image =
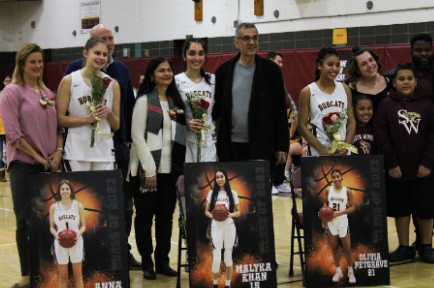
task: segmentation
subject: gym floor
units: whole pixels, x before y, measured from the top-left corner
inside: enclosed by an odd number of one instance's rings
[[[273,204],[274,228],[275,236],[276,258],[279,265],[277,272],[278,288],[291,287],[302,287],[300,266],[299,259],[296,254],[295,263],[294,276],[288,276],[289,266],[291,227],[291,215],[292,201],[288,194],[281,194],[278,196],[272,196]],[[19,262],[15,239],[15,231],[16,227],[11,194],[9,183],[0,182],[0,257],[2,260],[0,266],[0,287],[9,287],[19,279],[20,275]],[[408,264],[396,265],[390,266],[391,286],[379,286],[383,287],[418,288],[434,288],[434,264],[426,264],[420,261],[416,255],[416,260]],[[157,281],[143,280],[141,271],[136,271],[130,270],[131,287],[136,288],[142,287],[153,288],[176,288],[176,277],[168,277],[157,274]],[[174,216],[174,226],[172,240],[172,250],[170,255],[172,268],[176,269],[177,265],[178,235],[178,209]],[[396,231],[393,219],[388,218],[388,226],[389,246],[392,251],[398,246]],[[132,246],[132,252],[139,261],[140,256],[137,250],[133,230],[129,242]],[[182,271],[181,280],[181,287],[188,287],[188,273]],[[415,237],[411,231],[411,242],[412,243]],[[302,207],[301,200],[298,200],[298,207]]]

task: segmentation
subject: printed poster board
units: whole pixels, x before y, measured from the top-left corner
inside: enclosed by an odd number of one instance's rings
[[[390,281],[388,257],[389,250],[388,245],[387,222],[383,156],[333,156],[329,157],[301,157],[303,201],[303,208],[305,231],[306,271],[306,287],[339,287],[389,285]],[[335,231],[344,231],[349,226],[350,246],[356,283],[349,283],[347,256],[343,249],[342,235],[338,235],[338,248],[333,250],[332,239],[326,232],[332,233],[333,227],[341,225],[330,222],[325,225],[318,216],[319,211],[326,201],[326,190],[330,195],[329,201],[337,206],[345,201],[345,194],[339,195],[342,190],[334,196],[330,191],[335,184],[331,176],[340,174],[333,171],[340,170],[342,174],[341,185],[350,191],[354,200],[355,208],[353,213],[347,214],[348,225]],[[338,260],[344,276],[334,283],[333,277],[337,271],[333,254]]]
[[[32,287],[59,287],[58,268],[55,260],[57,255],[54,250],[54,237],[50,232],[49,214],[51,205],[56,202],[54,196],[62,180],[67,179],[72,185],[75,191],[76,200],[84,206],[85,224],[86,229],[82,236],[84,245],[82,267],[84,287],[130,287],[127,254],[127,248],[123,208],[122,181],[120,171],[87,171],[85,172],[48,173],[28,174],[26,180],[28,208],[29,240],[31,271],[30,271]],[[69,272],[68,287],[75,287],[72,264],[69,262]],[[70,208],[66,217],[72,218],[77,217],[74,209]]]
[[[224,287],[227,273],[225,259],[232,260],[232,274],[230,287],[234,288],[243,287],[276,287],[275,255],[271,193],[271,185],[269,181],[269,163],[265,161],[251,161],[247,162],[215,163],[185,163],[185,190],[187,213],[187,230],[188,256],[190,268],[190,288],[213,287],[213,269],[217,271],[219,287]],[[229,222],[219,222],[218,226],[214,225],[213,220],[205,215],[207,204],[207,196],[216,184],[215,178],[216,170],[225,170],[230,184],[230,189],[236,193],[239,202],[240,216],[232,219],[227,219]],[[232,222],[235,226],[237,244],[232,249],[232,253],[227,253],[226,249],[219,249],[219,239],[224,238],[223,247],[234,238],[227,236],[234,231],[229,227]],[[225,201],[225,191],[222,196],[218,193],[218,200]],[[227,233],[221,232],[227,228]],[[221,257],[221,261],[215,260]]]

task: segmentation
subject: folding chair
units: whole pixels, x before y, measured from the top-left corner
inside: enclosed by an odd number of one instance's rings
[[[290,184],[292,191],[291,195],[293,206],[292,211],[292,221],[291,242],[291,246],[290,265],[289,274],[290,276],[294,275],[293,267],[294,263],[294,255],[298,254],[300,258],[301,269],[303,286],[305,286],[305,252],[303,251],[303,247],[304,237],[299,230],[304,229],[303,217],[303,213],[298,213],[296,199],[297,197],[301,198],[301,193],[296,193],[295,190],[296,189],[302,188],[301,170],[298,166],[294,171],[290,180]],[[298,250],[296,253],[294,248],[295,240],[297,238],[298,246]]]
[[[181,288],[181,268],[184,267],[188,268],[187,258],[185,264],[181,264],[182,260],[182,251],[187,251],[187,242],[186,244],[187,239],[186,218],[185,194],[184,185],[184,175],[181,175],[178,179],[176,185],[176,190],[178,199],[179,211],[179,216],[178,220],[179,228],[178,251],[178,261],[177,270],[178,274],[177,279],[177,288]],[[185,242],[185,245],[182,243]]]

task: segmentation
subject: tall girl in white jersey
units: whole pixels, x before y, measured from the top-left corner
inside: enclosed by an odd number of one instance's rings
[[[75,281],[77,288],[83,288],[82,264],[84,247],[82,235],[85,231],[85,215],[83,205],[76,200],[74,188],[68,180],[64,179],[60,183],[55,196],[56,201],[50,208],[50,231],[55,238],[54,245],[55,259],[57,263],[59,278],[59,288],[66,288],[68,280],[68,263],[71,262]],[[77,234],[76,242],[74,246],[70,248],[65,248],[59,245],[58,233],[66,229],[74,230]]]
[[[331,172],[332,180],[334,185],[326,189],[326,202],[323,206],[328,206],[334,209],[333,219],[327,223],[327,231],[329,236],[329,240],[332,248],[333,258],[336,268],[336,272],[331,280],[334,282],[339,282],[342,277],[343,279],[343,273],[340,267],[339,240],[340,238],[348,266],[348,273],[349,283],[352,284],[356,283],[353,267],[353,258],[351,248],[351,240],[349,232],[348,219],[347,214],[351,213],[355,211],[355,206],[353,196],[351,189],[342,185],[343,178],[340,170],[336,169]]]
[[[107,64],[108,54],[108,48],[106,42],[101,38],[95,37],[89,39],[86,44],[83,54],[86,59],[84,68],[64,77],[59,85],[57,97],[57,104],[58,126],[68,128],[68,132],[66,138],[64,152],[64,167],[66,171],[114,170],[114,143],[111,133],[119,129],[120,125],[119,115],[120,111],[120,90],[119,85],[116,80],[110,78],[100,70]],[[104,95],[104,103],[96,106],[92,114],[86,104],[87,101],[91,101],[91,78],[92,72],[96,72],[102,78],[109,78],[111,81]],[[97,121],[95,117],[101,118],[98,125],[101,132],[99,141],[92,147],[90,147],[92,126]]]
[[[206,60],[205,45],[203,41],[199,39],[192,38],[185,41],[183,49],[183,58],[187,65],[187,71],[179,74],[175,76],[176,86],[185,104],[186,120],[188,129],[187,134],[186,155],[185,162],[197,162],[198,145],[197,134],[204,130],[206,142],[206,144],[201,146],[201,162],[217,162],[216,151],[216,143],[215,126],[211,114],[214,103],[215,79],[215,75],[210,73],[205,73],[203,66]],[[209,102],[208,112],[206,121],[199,119],[193,119],[192,111],[190,106],[187,101],[194,94],[204,97],[205,100]]]
[[[212,219],[211,224],[211,233],[213,253],[212,273],[213,283],[213,288],[218,288],[218,282],[221,259],[221,251],[224,247],[224,260],[226,267],[226,279],[225,288],[229,288],[230,286],[233,269],[232,251],[236,241],[236,228],[232,218],[241,216],[237,192],[232,190],[230,186],[229,179],[225,170],[219,168],[215,173],[213,190],[208,193],[207,198],[205,213],[206,216]],[[212,211],[217,204],[224,204],[228,210],[228,218],[222,222],[214,221]]]
[[[348,86],[335,80],[340,71],[340,60],[337,51],[332,48],[322,48],[319,52],[316,61],[315,81],[302,89],[299,100],[298,128],[300,133],[309,144],[310,150],[312,156],[326,156],[330,154],[326,146],[332,143],[329,137],[325,134],[322,119],[326,115],[331,112],[339,112],[347,108],[348,118],[339,129],[340,136],[346,143],[351,144],[354,137],[356,126],[353,110],[348,108],[353,108],[351,92]],[[335,151],[334,155],[347,155],[349,151],[343,147]],[[307,127],[310,118],[310,123],[314,126],[315,136]]]

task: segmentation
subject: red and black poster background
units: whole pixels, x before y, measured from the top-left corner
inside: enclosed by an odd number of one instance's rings
[[[222,168],[226,170],[230,183],[231,189],[237,191],[241,216],[234,219],[238,238],[238,247],[234,247],[232,255],[233,263],[233,271],[230,288],[245,287],[276,287],[276,281],[274,239],[271,195],[269,177],[269,163],[265,161],[252,161],[248,162],[214,163],[185,163],[185,190],[187,213],[187,230],[188,256],[190,268],[190,288],[213,287],[212,270],[212,263],[213,259],[212,246],[209,233],[211,219],[205,216],[206,200],[207,195],[214,185],[214,179],[215,171]],[[225,287],[226,268],[222,257],[220,268],[219,287]]]
[[[130,287],[127,254],[127,248],[124,219],[121,171],[87,171],[85,172],[50,173],[30,174],[26,176],[29,232],[29,243],[31,270],[31,279],[32,287],[59,287],[57,265],[54,260],[53,251],[54,236],[50,232],[49,214],[51,205],[55,202],[54,196],[61,180],[66,179],[70,181],[74,188],[77,201],[83,205],[85,210],[85,221],[86,229],[83,235],[84,249],[84,257],[82,266],[84,287]],[[74,287],[73,275],[71,267],[69,267],[69,276],[68,287]]]
[[[390,281],[388,258],[388,241],[383,156],[332,156],[330,157],[302,157],[301,162],[302,175],[303,205],[306,260],[306,287],[339,287],[389,285]],[[344,277],[336,283],[331,280],[336,272],[329,239],[318,216],[318,210],[326,203],[325,189],[333,185],[331,171],[338,168],[342,173],[342,185],[351,189],[356,207],[355,212],[348,214],[348,223],[351,241],[351,249],[354,262],[353,266],[356,279],[356,284],[350,284],[347,276],[348,266],[340,243],[339,253],[340,257],[340,265]]]

